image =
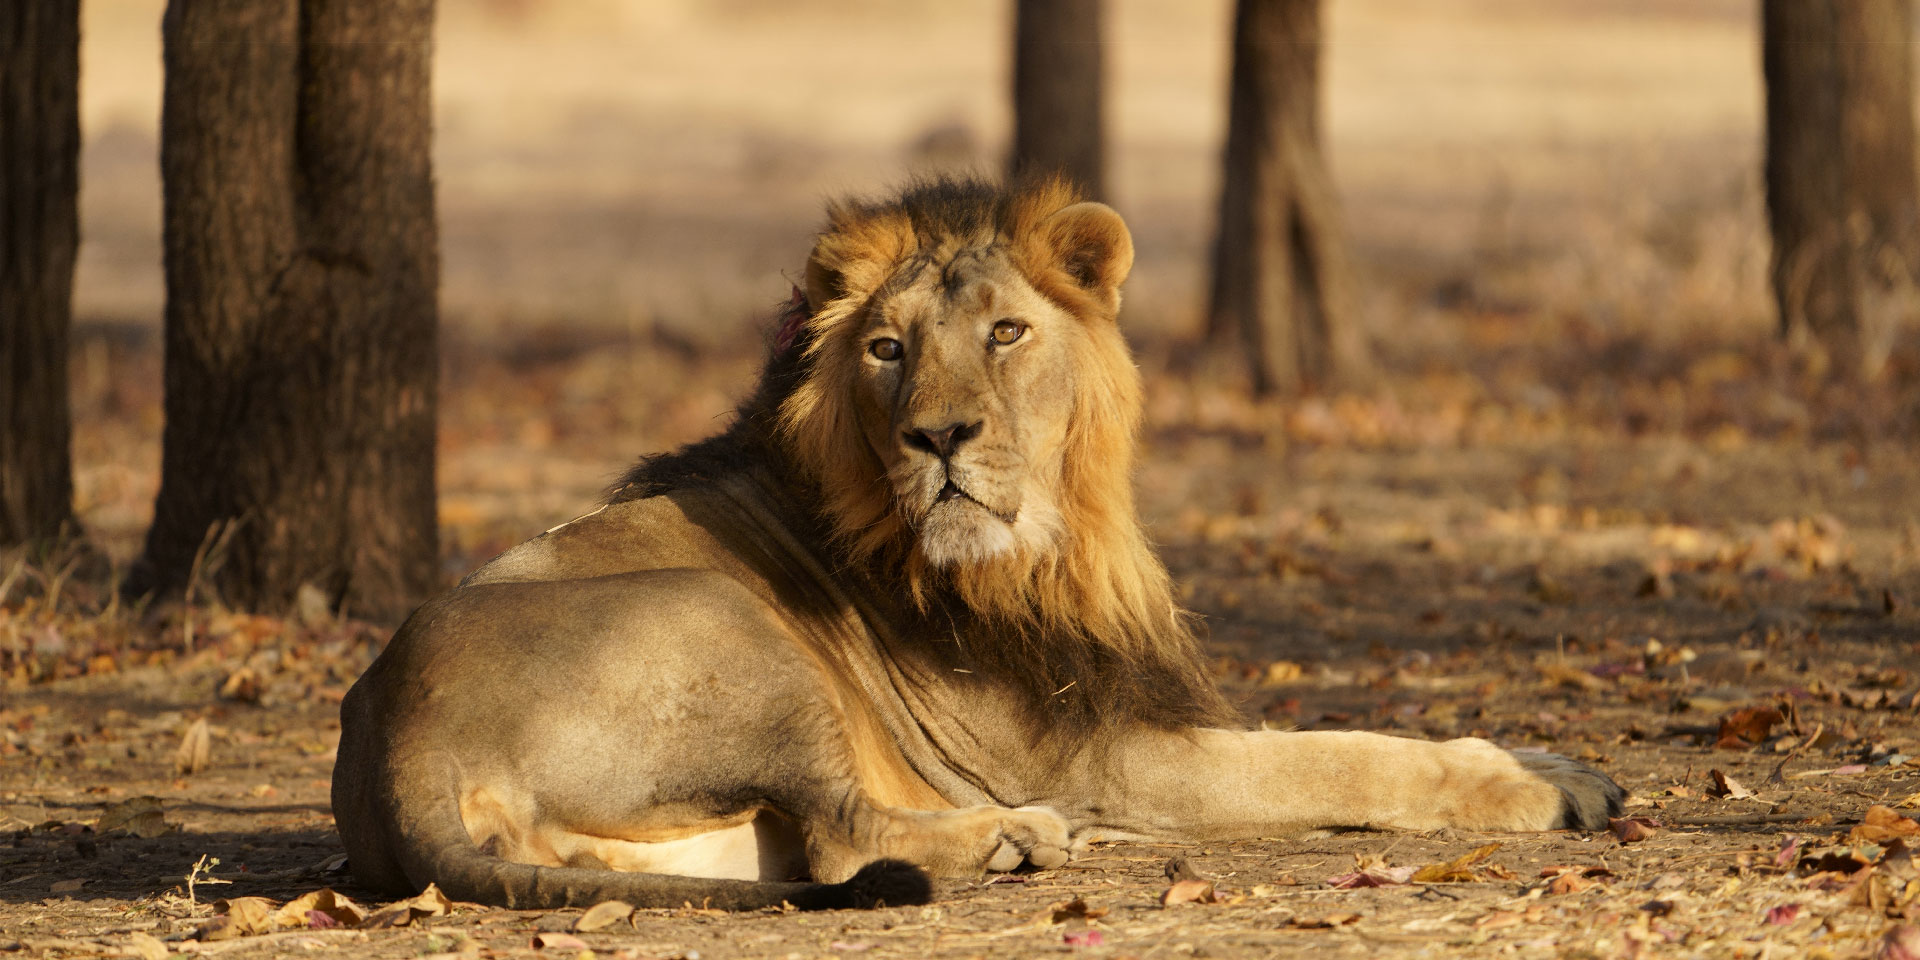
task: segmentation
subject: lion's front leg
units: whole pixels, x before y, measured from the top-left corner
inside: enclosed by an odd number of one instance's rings
[[[1185,732],[1140,732],[1114,745],[1105,759],[1086,768],[1090,781],[1079,786],[1090,802],[1069,814],[1079,827],[1169,838],[1216,839],[1281,835],[1324,827],[1366,827],[1426,830],[1447,827],[1478,830],[1598,829],[1618,810],[1625,793],[1602,773],[1569,759],[1546,754],[1513,754],[1477,738],[1434,742],[1355,732],[1245,732],[1198,730]]]

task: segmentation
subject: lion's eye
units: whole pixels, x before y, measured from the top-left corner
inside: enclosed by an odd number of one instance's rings
[[[995,323],[990,334],[993,343],[999,345],[1009,345],[1019,340],[1027,328],[1024,324],[1017,321],[1004,319]]]
[[[880,338],[872,341],[869,347],[869,353],[877,359],[884,361],[893,361],[899,359],[902,353],[902,345],[898,340],[890,338]]]

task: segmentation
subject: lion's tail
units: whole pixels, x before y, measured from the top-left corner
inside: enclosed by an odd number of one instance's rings
[[[873,861],[842,883],[782,882],[714,879],[569,867],[546,867],[507,861],[476,847],[464,826],[451,785],[442,781],[430,789],[411,791],[413,798],[436,797],[429,810],[398,809],[392,824],[401,868],[417,890],[435,882],[451,899],[521,909],[548,909],[618,900],[643,908],[697,907],[728,910],[752,910],[789,905],[803,910],[854,909],[925,904],[931,899],[931,882],[919,867],[894,859]]]

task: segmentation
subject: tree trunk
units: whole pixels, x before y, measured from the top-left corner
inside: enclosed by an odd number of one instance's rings
[[[137,586],[165,591],[213,586],[227,602],[253,609],[284,608],[306,583],[360,615],[396,617],[436,585],[438,557],[434,478],[438,248],[430,158],[429,71],[433,0],[171,0],[163,25],[165,83],[161,153],[167,290],[164,436],[161,486]]]
[[[1834,375],[1872,378],[1884,364],[1897,328],[1911,313],[1920,258],[1920,183],[1915,173],[1910,0],[1765,0],[1763,7],[1763,65],[1767,108],[1766,175],[1769,218],[1774,244],[1770,273],[1783,336],[1799,344],[1818,346],[1830,360]]]
[[[1318,0],[1238,0],[1235,17],[1228,131],[1208,319],[1208,339],[1218,347],[1244,350],[1256,393],[1265,394],[1358,377],[1365,362],[1354,314],[1352,280],[1335,190],[1320,149],[1318,113],[1321,33]]]
[[[0,0],[0,544],[50,540],[67,532],[71,519],[70,419],[67,373],[73,275],[78,242],[78,0]]]
[[[1096,198],[1105,198],[1102,40],[1101,17],[1102,0],[1016,0],[1014,87],[1015,126],[1011,166],[1015,174],[1062,172]]]

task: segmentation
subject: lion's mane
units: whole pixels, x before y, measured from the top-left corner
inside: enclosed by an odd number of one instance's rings
[[[1126,718],[1168,727],[1231,723],[1236,716],[1206,675],[1190,618],[1174,602],[1168,575],[1138,522],[1131,480],[1141,412],[1142,383],[1116,322],[1118,297],[1101,297],[1103,264],[1060,254],[1076,244],[1042,229],[1050,215],[1082,199],[1067,184],[1047,178],[1002,189],[979,181],[943,179],[915,183],[894,199],[833,203],[808,265],[806,316],[789,348],[777,351],[730,431],[675,454],[645,459],[613,490],[612,501],[654,495],[757,460],[773,460],[807,486],[816,528],[840,568],[910,598],[913,615],[951,640],[947,655],[1022,689],[1058,730]],[[1028,283],[1088,325],[1076,363],[1059,503],[1065,533],[1048,548],[1022,547],[961,568],[935,569],[920,559],[880,462],[857,424],[850,393],[859,354],[857,319],[904,263],[983,243],[1003,244]]]

